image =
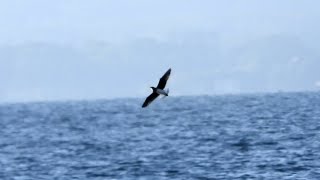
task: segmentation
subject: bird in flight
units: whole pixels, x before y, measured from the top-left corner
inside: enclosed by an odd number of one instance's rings
[[[160,79],[158,84],[157,87],[150,87],[153,91],[146,99],[143,104],[142,107],[142,108],[146,107],[161,94],[161,95],[168,96],[169,90],[164,90],[165,87],[168,79],[169,79],[171,71],[171,67]]]

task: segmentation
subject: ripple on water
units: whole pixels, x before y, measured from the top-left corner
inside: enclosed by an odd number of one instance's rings
[[[320,157],[320,137],[319,133],[320,93],[274,93],[276,94],[188,97],[171,97],[154,104],[146,109],[140,110],[142,99],[132,99],[67,102],[10,104],[0,105],[1,130],[0,143],[0,179],[319,179]]]

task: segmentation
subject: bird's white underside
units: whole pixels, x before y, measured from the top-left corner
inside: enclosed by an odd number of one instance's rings
[[[165,90],[161,89],[156,89],[156,91],[158,94],[167,96],[169,91],[169,89]]]

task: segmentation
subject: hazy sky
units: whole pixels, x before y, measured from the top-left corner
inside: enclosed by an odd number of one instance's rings
[[[20,101],[133,97],[142,97],[150,92],[148,87],[157,83],[158,79],[169,67],[173,68],[173,76],[169,84],[173,95],[207,94],[286,90],[313,90],[320,86],[318,75],[314,69],[307,69],[318,65],[320,33],[320,1],[312,0],[271,0],[267,1],[249,0],[244,1],[232,0],[228,1],[200,0],[163,0],[159,1],[141,0],[89,0],[56,0],[2,0],[0,4],[0,101]],[[277,67],[279,62],[280,67],[288,68],[284,77]],[[277,79],[280,74],[282,78],[273,84],[273,78]],[[295,86],[293,77],[300,80]],[[274,44],[283,44],[276,49]],[[303,62],[303,65],[291,65]],[[190,80],[195,82],[190,87]],[[278,52],[279,48],[284,50]]]
[[[62,0],[55,1],[45,0],[9,0],[0,2],[0,22],[1,42],[6,43],[32,41],[43,41],[68,42],[75,43],[87,40],[126,41],[129,39],[139,37],[147,37],[166,38],[168,34],[177,33],[188,31],[209,31],[218,32],[235,40],[253,38],[262,34],[279,33],[286,33],[295,34],[308,33],[312,27],[319,26],[315,24],[315,20],[318,20],[320,16],[318,9],[320,2],[315,0],[286,0],[278,1],[274,0],[266,1],[249,0],[243,1],[238,1],[234,0],[226,1],[203,0],[197,1],[179,0],[175,1],[165,0],[158,1],[140,0],[135,1],[125,0],[114,1],[102,0],[70,0],[66,1]]]

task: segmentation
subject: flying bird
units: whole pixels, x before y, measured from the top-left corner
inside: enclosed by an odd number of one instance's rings
[[[158,84],[157,87],[150,87],[153,91],[146,99],[143,104],[142,107],[142,108],[146,107],[154,100],[160,95],[168,96],[169,90],[164,90],[165,87],[168,79],[169,79],[171,71],[171,67],[160,79]]]

